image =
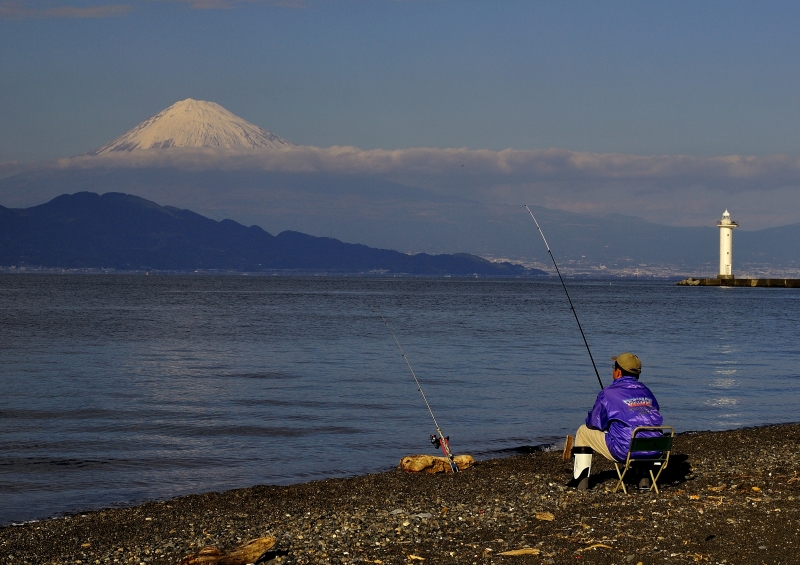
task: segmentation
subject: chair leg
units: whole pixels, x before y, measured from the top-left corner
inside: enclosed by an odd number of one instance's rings
[[[650,473],[653,478],[652,481],[652,486],[655,490],[657,495],[659,493],[658,489],[656,485],[658,479],[665,468],[667,467],[668,463],[668,458],[660,467],[660,468],[657,474],[653,477],[652,468],[651,467]]]
[[[624,493],[627,494],[627,491],[623,481],[625,475],[630,468],[627,462],[624,469],[622,473],[620,472],[619,465],[615,462],[614,462],[617,473],[619,478],[618,482],[612,492],[615,493],[621,486]]]
[[[657,478],[659,474],[660,476],[660,470],[659,473],[655,476],[654,477],[653,472],[651,468],[649,471],[651,478],[652,482],[651,486],[651,490],[655,490],[655,491],[658,496],[659,492],[659,491],[657,487]]]

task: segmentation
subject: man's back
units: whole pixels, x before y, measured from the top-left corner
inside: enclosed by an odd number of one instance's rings
[[[633,429],[638,426],[657,426],[663,423],[658,403],[651,391],[634,377],[623,376],[601,391],[598,396],[594,406],[587,416],[586,425],[590,428],[607,431],[606,442],[610,452],[616,460],[625,460],[629,448]]]

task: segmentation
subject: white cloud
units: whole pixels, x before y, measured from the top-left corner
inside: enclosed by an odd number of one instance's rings
[[[226,150],[199,148],[178,148],[121,152],[98,156],[79,156],[56,161],[59,168],[136,167],[175,167],[185,170],[255,170],[330,174],[375,175],[420,185],[453,186],[504,186],[535,183],[560,183],[587,187],[596,183],[635,184],[642,190],[680,188],[699,186],[731,192],[775,189],[787,186],[800,186],[800,156],[776,155],[760,157],[736,155],[713,157],[671,156],[644,156],[579,152],[560,149],[490,151],[486,150],[419,148],[392,150],[362,150],[354,147],[336,146],[330,147],[296,146],[273,150]]]
[[[0,19],[45,19],[60,18],[75,19],[102,18],[125,15],[147,4],[158,3],[168,3],[181,4],[193,9],[209,10],[216,9],[231,9],[241,5],[254,4],[260,4],[269,6],[301,8],[306,6],[305,0],[132,0],[125,2],[96,3],[91,1],[50,0],[46,1],[22,0],[2,0],[0,4]]]
[[[355,179],[376,178],[495,205],[527,203],[598,216],[615,213],[641,217],[657,223],[672,225],[711,225],[727,207],[748,230],[800,222],[800,158],[788,155],[698,157],[673,155],[647,156],[579,152],[560,149],[491,151],[485,150],[418,148],[394,150],[367,150],[340,146],[328,147],[296,146],[276,150],[228,150],[197,148],[178,148],[121,152],[98,156],[79,156],[57,161],[54,166],[61,169],[173,168],[185,171],[243,171],[313,175],[322,186],[326,176],[349,176]]]
[[[84,2],[77,6],[75,2],[70,3],[64,2],[35,2],[24,0],[10,0],[0,2],[0,18],[11,19],[34,19],[63,18],[83,19],[90,18],[102,18],[127,14],[133,10],[130,3],[114,3],[94,5],[88,5]]]
[[[271,6],[288,7],[305,7],[305,0],[151,0],[154,1],[184,4],[194,9],[230,9],[242,4],[262,4]]]
[[[19,170],[20,166],[19,162],[15,160],[9,161],[0,161],[0,178],[14,174]]]

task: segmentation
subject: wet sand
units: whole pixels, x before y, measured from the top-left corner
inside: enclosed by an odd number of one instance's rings
[[[612,465],[595,457],[591,490],[581,494],[565,486],[571,477],[571,466],[561,462],[561,452],[541,452],[480,462],[458,475],[407,474],[397,470],[354,478],[326,480],[282,487],[266,486],[189,496],[122,509],[110,509],[0,529],[0,562],[15,564],[173,564],[204,546],[230,548],[256,537],[271,535],[278,539],[275,549],[263,557],[263,562],[288,564],[369,563],[398,564],[421,563],[571,563],[626,564],[679,563],[800,564],[800,424],[788,424],[721,432],[688,433],[677,436],[670,467],[662,474],[660,495],[635,491],[611,493],[617,479]],[[528,555],[500,556],[501,552],[527,548]]]

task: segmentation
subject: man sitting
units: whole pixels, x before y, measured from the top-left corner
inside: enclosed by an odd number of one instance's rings
[[[576,433],[575,446],[572,451],[574,456],[574,478],[577,482],[578,490],[588,490],[592,453],[597,452],[612,461],[625,461],[631,442],[633,428],[640,426],[660,426],[663,421],[657,400],[649,389],[638,381],[641,370],[641,362],[636,355],[627,352],[611,358],[614,362],[613,383],[599,393],[592,409],[587,416],[585,425],[580,426]],[[639,483],[639,489],[650,489],[650,478],[643,474]],[[657,432],[638,434],[637,437],[656,436]]]

